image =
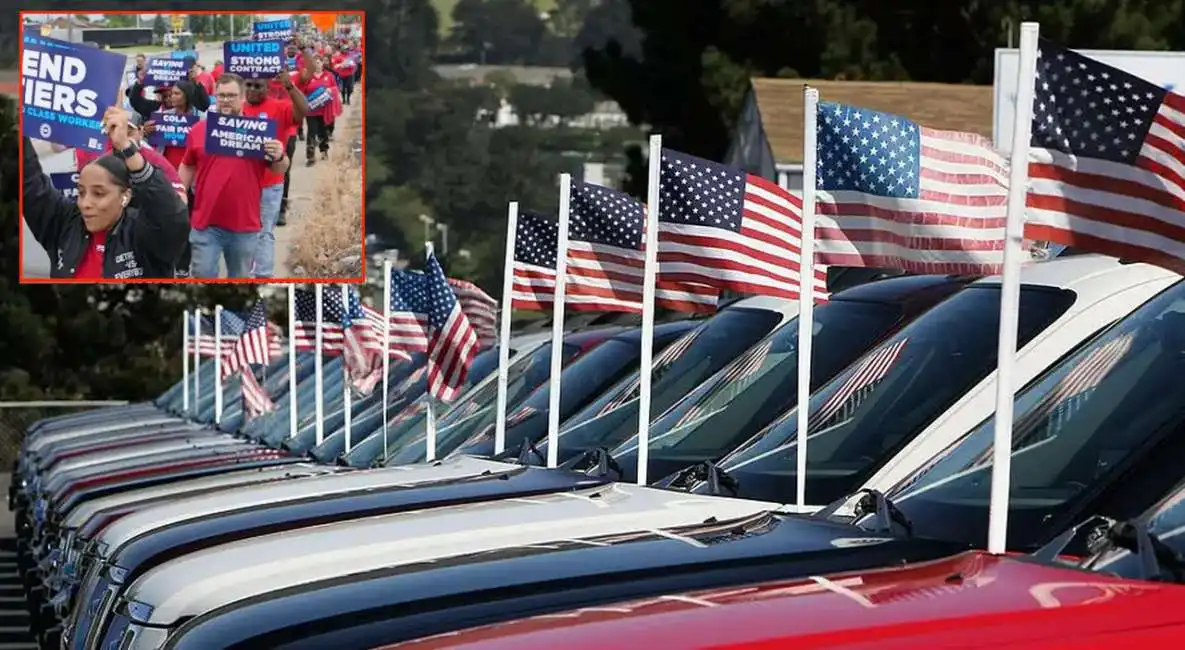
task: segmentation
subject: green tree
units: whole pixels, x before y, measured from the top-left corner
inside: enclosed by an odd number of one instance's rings
[[[163,15],[157,14],[152,22],[152,28],[154,36],[157,40],[161,39],[164,35],[170,31],[170,27],[168,22]]]
[[[538,48],[547,34],[547,27],[534,5],[527,0],[460,0],[452,11],[453,25],[450,41],[470,56],[472,61],[484,64],[524,64],[533,62]]]

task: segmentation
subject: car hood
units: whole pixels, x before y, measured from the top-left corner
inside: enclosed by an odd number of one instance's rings
[[[64,459],[49,471],[47,478],[51,479],[60,473],[68,473],[102,464],[107,465],[127,460],[150,457],[185,449],[195,449],[225,446],[229,444],[241,445],[246,444],[246,440],[227,434],[213,434],[209,432],[196,432],[193,436],[155,441],[145,443],[102,450],[87,454]]]
[[[164,414],[146,416],[142,419],[120,420],[116,422],[107,422],[59,431],[45,432],[38,435],[29,440],[25,448],[27,451],[36,453],[49,444],[131,429],[176,424],[183,421],[176,417]]]
[[[807,647],[997,647],[1002,643],[1024,641],[1026,647],[1038,647],[1042,638],[1051,643],[1064,641],[1068,633],[1087,636],[1156,626],[1185,624],[1185,588],[1177,585],[1129,580],[977,552],[970,552],[947,558],[908,566],[682,593],[534,617],[385,647],[390,650],[469,649],[602,648],[617,645],[636,647],[719,647],[762,642]]]
[[[133,445],[178,439],[205,433],[211,434],[217,433],[207,429],[196,428],[190,425],[170,425],[164,427],[148,429],[135,429],[65,442],[44,447],[38,457],[40,467],[44,472],[51,464],[70,458],[92,454],[107,450],[121,449]]]
[[[338,473],[346,469],[309,463],[298,463],[252,469],[153,486],[110,495],[87,502],[72,511],[62,525],[67,528],[79,528],[100,511],[130,506],[159,499],[184,497],[196,493],[286,478],[307,477]]]
[[[429,464],[347,471],[339,474],[315,477],[296,481],[246,487],[236,490],[174,500],[130,514],[110,526],[101,537],[101,543],[112,549],[117,549],[128,541],[154,530],[184,521],[246,508],[270,506],[312,497],[321,497],[400,486],[413,486],[422,483],[464,479],[488,473],[500,473],[514,467],[505,463],[473,458],[459,458]]]
[[[701,496],[615,483],[586,490],[408,512],[273,534],[206,549],[176,559],[149,570],[128,588],[127,598],[152,608],[145,623],[165,626],[184,616],[196,615],[241,599],[331,577],[352,574],[398,563],[430,562],[439,558],[516,546],[643,529],[658,529],[715,519],[733,519],[776,508],[777,504],[720,497]]]
[[[211,456],[218,454],[251,450],[262,448],[241,440],[225,439],[216,444],[176,445],[167,445],[150,450],[144,445],[145,453],[140,455],[128,456],[121,454],[92,463],[80,463],[76,466],[57,468],[45,481],[44,485],[48,491],[55,492],[67,485],[82,480],[122,472],[158,466],[164,464]]]

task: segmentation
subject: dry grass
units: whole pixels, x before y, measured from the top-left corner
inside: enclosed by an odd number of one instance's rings
[[[344,133],[339,133],[330,151],[329,160],[320,162],[318,167],[326,166],[329,170],[320,174],[317,188],[310,207],[297,210],[294,221],[302,224],[299,238],[290,246],[289,263],[295,277],[336,278],[355,278],[361,276],[362,210],[362,167],[351,151],[351,143],[357,138],[358,128],[352,119]]]

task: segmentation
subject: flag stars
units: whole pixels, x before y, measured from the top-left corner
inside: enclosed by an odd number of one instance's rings
[[[900,198],[915,198],[916,177],[920,173],[915,163],[920,153],[920,134],[918,125],[900,116],[845,105],[823,104],[821,112],[834,118],[820,122],[818,129],[818,156],[817,181],[820,189],[832,191],[841,190],[852,190]]]

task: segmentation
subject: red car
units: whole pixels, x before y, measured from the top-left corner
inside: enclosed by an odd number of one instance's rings
[[[604,650],[608,648],[758,650],[821,648],[852,650],[983,649],[1180,648],[1185,637],[1185,586],[1110,576],[1101,573],[1043,563],[1024,557],[995,556],[980,552],[967,552],[953,557],[909,566],[680,594],[542,616],[387,646],[382,650],[556,650]]]

